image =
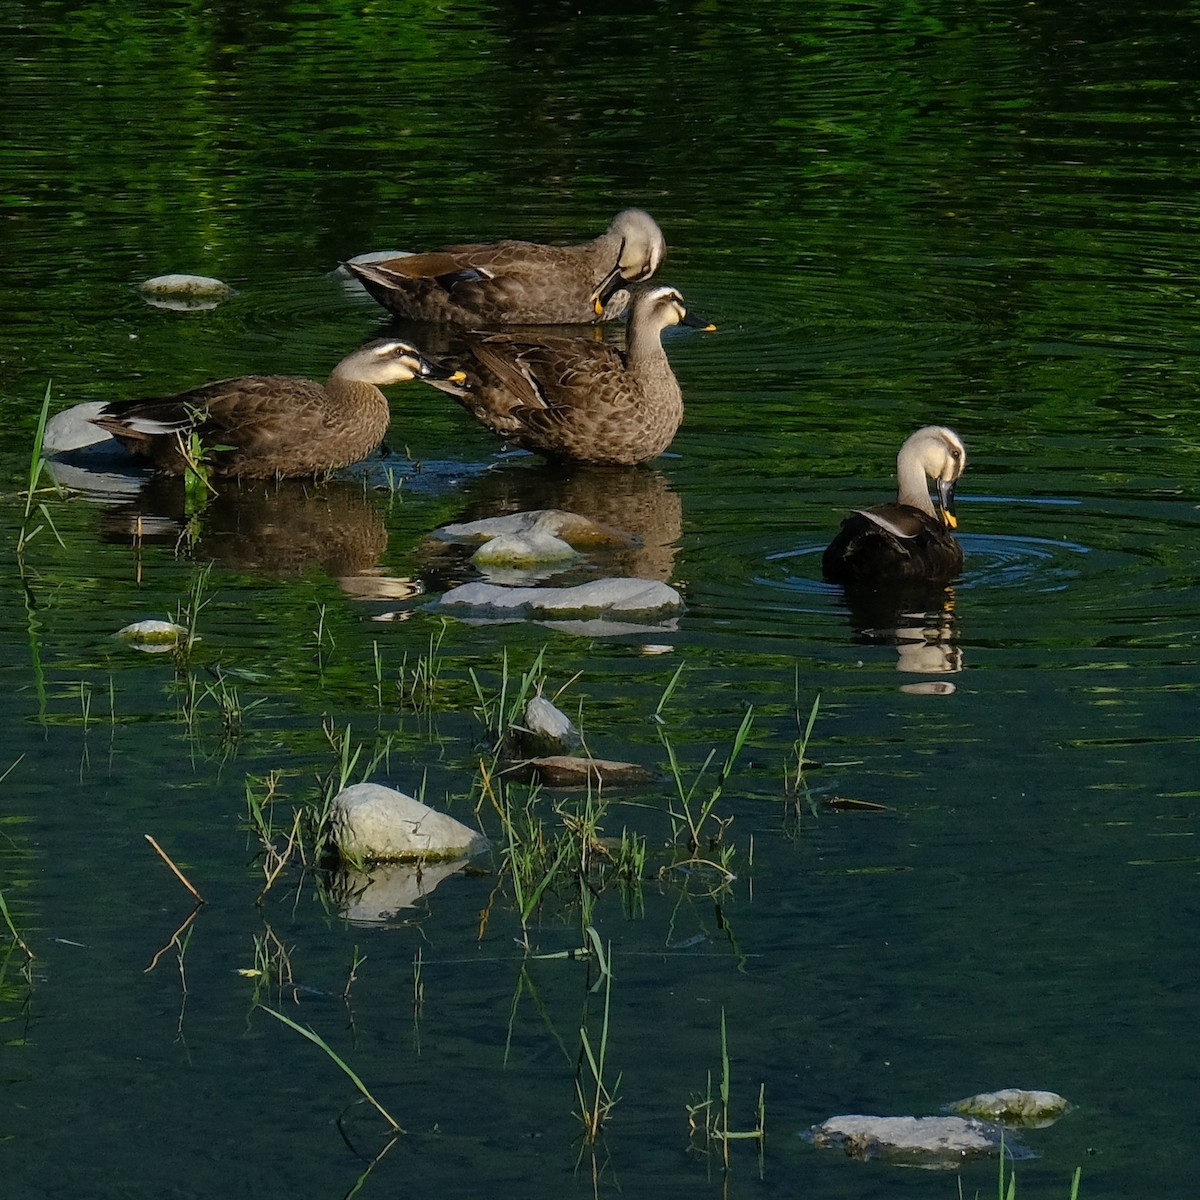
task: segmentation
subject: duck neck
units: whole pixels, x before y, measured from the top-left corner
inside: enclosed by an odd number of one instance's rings
[[[925,469],[915,457],[902,454],[898,460],[898,503],[918,509],[931,517],[935,517],[936,513],[929,493]]]
[[[361,405],[387,405],[386,397],[376,385],[344,374],[335,368],[326,383],[326,391],[340,402]]]
[[[627,361],[629,368],[640,372],[671,371],[661,341],[662,328],[654,323],[640,320],[635,313],[630,322],[627,335]]]

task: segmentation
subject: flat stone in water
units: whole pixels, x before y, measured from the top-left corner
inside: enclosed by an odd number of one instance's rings
[[[581,787],[589,784],[624,785],[643,783],[655,778],[653,772],[641,765],[616,761],[564,755],[550,755],[530,759],[505,772],[520,780],[535,782],[552,787]]]
[[[815,1147],[842,1149],[847,1156],[860,1159],[881,1158],[898,1165],[917,1166],[932,1169],[952,1169],[967,1159],[999,1155],[1002,1140],[1005,1151],[1017,1159],[1032,1157],[1031,1153],[999,1125],[969,1117],[935,1117],[848,1115],[831,1118],[811,1129],[808,1134]]]
[[[950,1106],[952,1111],[964,1116],[971,1116],[1022,1127],[1038,1128],[1050,1125],[1069,1110],[1071,1104],[1063,1097],[1053,1092],[1008,1088],[989,1093],[984,1093],[963,1099]]]
[[[683,609],[682,599],[676,590],[659,581],[624,578],[608,578],[565,588],[543,587],[506,587],[480,582],[469,583],[452,589],[443,595],[435,608],[458,611],[467,616],[552,619],[608,616],[649,620],[671,617]]]
[[[143,282],[138,289],[146,301],[153,306],[178,311],[204,310],[214,308],[222,301],[236,294],[233,288],[218,279],[196,275],[177,273],[171,273],[155,277]]]

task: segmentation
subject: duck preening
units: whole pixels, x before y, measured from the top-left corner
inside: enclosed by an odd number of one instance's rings
[[[192,458],[192,434],[200,438],[205,463],[217,474],[245,478],[260,478],[318,475],[358,462],[379,446],[389,425],[388,401],[378,387],[419,378],[431,381],[461,378],[461,374],[427,361],[410,343],[397,339],[378,339],[363,346],[337,364],[325,385],[303,378],[276,375],[244,376],[210,383],[171,397],[111,402],[90,420],[111,434],[133,454],[150,459],[160,472],[181,474]]]
[[[963,561],[962,548],[952,531],[958,526],[953,507],[955,485],[966,466],[966,450],[959,436],[944,426],[927,426],[912,434],[903,444],[896,459],[899,486],[897,501],[852,512],[822,556],[824,576],[837,583],[856,585],[902,581],[948,582],[960,573]],[[930,499],[928,480],[934,480],[936,501]]]
[[[582,245],[558,246],[511,240],[490,244],[457,245],[377,262],[348,262],[344,264],[378,303],[403,319],[454,323],[469,328],[513,324],[554,324],[589,323],[622,317],[628,304],[627,284],[648,281],[664,258],[667,249],[661,230],[649,214],[639,209],[628,209],[618,214],[604,234]]]
[[[688,313],[680,293],[670,286],[638,289],[631,304],[625,350],[587,338],[548,337],[539,339],[503,334],[477,335],[467,338],[468,357],[462,361],[466,383],[432,381],[434,386],[449,393],[479,421],[512,444],[554,460],[606,465],[632,465],[653,459],[669,446],[684,416],[682,396],[661,342],[662,330],[679,323],[710,330],[716,327]]]

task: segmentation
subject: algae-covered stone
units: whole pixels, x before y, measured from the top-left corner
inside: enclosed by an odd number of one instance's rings
[[[546,531],[534,530],[528,532],[502,534],[488,540],[472,555],[471,561],[481,568],[527,569],[538,566],[556,564],[571,561],[579,556],[577,551],[566,541]]]
[[[124,627],[114,635],[138,649],[151,653],[167,652],[175,648],[187,640],[187,630],[181,626],[172,622],[151,619],[133,623]]]
[[[978,1117],[1011,1125],[1038,1128],[1052,1124],[1070,1108],[1069,1101],[1054,1092],[1007,1088],[989,1093],[984,1093],[963,1099],[950,1106],[952,1111],[961,1115]]]
[[[488,842],[477,831],[401,792],[378,784],[362,783],[345,788],[333,798],[331,814],[332,841],[343,857],[353,860],[368,861],[455,859],[472,855],[487,848]]]

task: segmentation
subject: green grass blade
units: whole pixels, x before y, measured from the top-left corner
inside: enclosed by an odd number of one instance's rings
[[[361,1079],[329,1045],[323,1038],[310,1028],[302,1026],[285,1015],[263,1005],[258,1005],[261,1009],[274,1017],[319,1047],[343,1072],[365,1098],[384,1118],[397,1133],[404,1133],[403,1129],[373,1096]]]

